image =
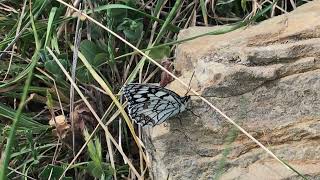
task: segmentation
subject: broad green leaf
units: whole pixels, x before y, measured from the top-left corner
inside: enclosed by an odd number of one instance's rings
[[[64,75],[62,71],[59,66],[54,62],[56,61],[51,60],[47,60],[49,61],[46,61],[44,65],[46,70],[52,74],[56,77],[59,78],[63,78],[64,76]],[[69,62],[68,61],[64,59],[60,59],[60,61],[65,68],[68,69],[69,65]]]
[[[85,40],[81,42],[80,47],[80,51],[87,60],[91,63],[95,58],[97,54],[101,53],[105,53],[105,51],[104,51],[98,46],[93,42],[88,40]]]
[[[82,68],[77,69],[76,73],[76,77],[81,81],[79,82],[88,83],[89,83],[93,81],[93,78],[90,73],[85,67],[80,67]]]
[[[150,54],[150,57],[156,60],[160,60],[166,57],[169,57],[170,53],[170,47],[168,46],[161,46],[163,47],[156,48],[151,50],[149,56]]]
[[[125,35],[130,41],[135,42],[139,39],[143,31],[143,23],[138,20],[132,20],[128,18],[125,18],[125,19],[117,28],[118,31],[122,31]]]

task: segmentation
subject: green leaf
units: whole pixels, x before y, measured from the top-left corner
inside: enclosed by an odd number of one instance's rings
[[[49,39],[53,30],[52,27],[53,29],[53,23],[54,19],[57,9],[56,7],[53,7],[50,12],[50,13],[47,25],[47,29],[46,38],[45,42],[44,47],[46,47],[48,43],[51,40]]]
[[[100,176],[104,173],[103,172],[102,168],[98,166],[97,168],[95,161],[94,163],[94,161],[90,161],[87,165],[87,168],[86,168],[89,173],[93,176],[97,178],[102,177]]]
[[[55,76],[55,77],[59,78],[63,78],[64,77],[64,73],[63,72],[55,61],[51,60],[47,60],[49,61],[46,61],[44,65],[46,70]],[[64,66],[67,70],[69,66],[69,62],[67,60],[63,59],[59,59],[59,60],[63,66]]]
[[[83,66],[84,67],[79,68],[76,72],[76,76],[80,81],[84,83],[88,83],[93,81],[93,78],[88,70]]]
[[[122,31],[129,40],[135,42],[139,39],[143,31],[143,24],[138,20],[132,20],[128,18],[125,18],[124,20],[117,28],[118,31]]]
[[[103,63],[104,63],[106,62],[108,57],[109,57],[107,53],[100,53],[98,54],[97,54],[92,62],[92,66],[97,67]]]
[[[50,180],[58,180],[63,173],[64,172],[64,168],[60,166],[51,165],[47,165],[43,171],[39,174],[39,178],[45,180],[49,179],[50,176]],[[64,177],[61,179],[66,180],[72,180],[72,178],[70,177]]]
[[[95,58],[97,54],[101,53],[105,53],[102,49],[93,42],[88,40],[85,40],[81,42],[80,47],[80,51],[86,59],[90,62]]]
[[[80,51],[83,57],[84,55],[85,59],[87,59],[94,68],[96,68],[100,65],[106,61],[109,56],[108,53],[101,48],[97,44],[93,42],[88,40],[85,40],[81,42],[80,47]],[[89,83],[93,81],[93,77],[83,64],[82,65],[81,63],[76,72],[76,76],[80,81],[85,83]]]
[[[200,2],[201,10],[204,21],[207,26],[208,23],[208,19],[207,14],[206,5],[204,0],[200,0]]]
[[[103,174],[105,178],[106,179],[112,179],[113,173],[114,171],[110,165],[106,163],[102,162],[101,164],[97,165],[94,161],[90,161],[87,165],[87,166],[86,170],[93,176],[96,178],[100,178]]]
[[[242,10],[247,11],[246,4],[247,0],[241,0],[241,4]]]
[[[140,14],[153,20],[157,21],[161,24],[165,23],[164,22],[164,21],[153,16],[149,14],[139,10],[125,5],[119,4],[110,4],[106,5],[100,6],[92,10],[90,10],[87,12],[86,13],[90,14],[94,12],[96,13],[102,11],[104,11],[110,9],[124,9],[131,10]],[[170,24],[168,26],[168,30],[175,32],[179,32],[181,28],[178,27],[174,25]],[[116,18],[115,20],[117,20]]]
[[[149,56],[150,54],[150,57],[156,60],[160,60],[164,58],[169,56],[170,54],[170,47],[168,46],[161,46],[163,47],[156,48],[151,50]]]
[[[28,129],[37,132],[42,132],[46,130],[49,126],[43,125],[40,123],[36,121],[31,117],[26,116],[28,115],[22,114],[20,118],[21,118],[20,122],[17,124],[19,125],[18,129]],[[10,107],[9,107],[4,104],[0,103],[0,119],[8,118],[9,119],[13,122],[14,118],[16,111]]]

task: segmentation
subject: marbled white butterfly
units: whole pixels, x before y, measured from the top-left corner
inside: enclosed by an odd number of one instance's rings
[[[143,126],[148,125],[154,126],[162,123],[169,118],[182,112],[186,110],[187,103],[191,96],[186,96],[182,97],[170,90],[166,89],[162,87],[149,84],[142,84],[132,83],[124,86],[124,95],[128,101],[128,109],[130,117],[137,123]]]

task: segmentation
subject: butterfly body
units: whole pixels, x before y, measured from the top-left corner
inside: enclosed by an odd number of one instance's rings
[[[132,83],[124,86],[124,95],[128,101],[128,108],[130,117],[137,123],[143,125],[149,125],[154,126],[162,123],[169,118],[174,116],[186,110],[187,104],[191,96],[184,96],[182,97],[170,90],[166,89],[162,87],[149,84],[142,84]]]

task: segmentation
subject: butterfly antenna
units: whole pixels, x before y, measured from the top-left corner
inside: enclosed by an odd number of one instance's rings
[[[191,78],[188,85],[188,89],[185,95],[185,96],[190,92],[191,88],[191,83],[195,73],[195,71],[193,71]]]

